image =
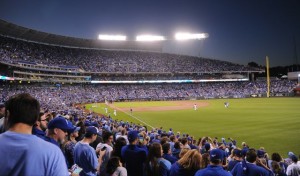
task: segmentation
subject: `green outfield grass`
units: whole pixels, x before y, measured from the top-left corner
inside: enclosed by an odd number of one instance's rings
[[[202,136],[221,137],[229,137],[237,139],[239,146],[243,140],[253,147],[258,148],[262,146],[271,154],[273,152],[279,152],[282,156],[286,157],[288,151],[292,151],[297,154],[300,154],[300,98],[251,98],[249,99],[232,99],[226,100],[222,99],[212,100],[200,100],[199,103],[204,102],[208,102],[209,106],[201,108],[194,112],[193,107],[189,110],[160,111],[140,112],[134,112],[133,116],[154,127],[163,127],[167,132],[171,126],[175,132],[187,133],[197,138]],[[114,103],[114,106],[131,109],[139,107],[172,106],[175,102],[161,101],[153,102],[134,102]],[[111,116],[116,119],[120,119],[141,124],[141,122],[135,119],[126,113],[118,111],[117,117]],[[97,104],[97,107],[92,109],[96,112],[104,114],[104,110],[105,104]],[[230,108],[224,108],[224,101],[230,102]],[[85,106],[89,109],[92,104]],[[109,110],[112,115],[112,109]]]

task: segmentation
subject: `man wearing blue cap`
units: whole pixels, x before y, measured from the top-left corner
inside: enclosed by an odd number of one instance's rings
[[[45,140],[58,146],[59,148],[61,143],[62,144],[63,144],[66,136],[68,131],[70,133],[71,133],[77,128],[73,126],[72,123],[67,120],[63,117],[59,116],[51,120],[48,124],[48,133],[46,137],[45,136]]]
[[[144,173],[144,168],[148,150],[147,150],[146,146],[138,146],[138,132],[136,131],[130,131],[128,134],[129,145],[124,146],[121,151],[121,154],[122,158],[125,163],[128,175],[133,176],[142,176],[146,173]]]
[[[229,172],[225,171],[222,166],[222,162],[224,158],[224,151],[223,151],[220,149],[214,149],[210,151],[210,164],[205,169],[199,170],[196,172],[195,176],[232,176]]]
[[[101,163],[102,163],[102,156],[104,155],[105,151],[106,150],[100,151],[102,150],[98,151],[100,155],[98,160],[96,154],[96,151],[89,144],[95,141],[99,132],[97,128],[93,126],[90,126],[86,128],[86,132],[84,138],[75,145],[74,152],[74,161],[78,166],[82,168],[82,171],[80,172],[80,176],[95,176],[97,175],[97,171],[99,171]]]
[[[237,149],[235,149],[231,152],[233,152],[233,157],[232,159],[234,160],[229,161],[228,166],[228,171],[231,171],[234,167],[234,166],[243,160],[242,155],[242,154],[241,150],[236,148]]]
[[[81,128],[80,127],[76,127],[74,131],[71,133],[69,133],[68,140],[65,144],[64,147],[64,152],[68,166],[68,168],[71,168],[74,164],[74,157],[73,153],[75,146],[77,142],[75,138],[79,136],[79,134],[78,133]]]
[[[0,135],[0,157],[1,155],[0,164],[0,175],[24,175],[28,176],[35,175],[50,175],[69,176],[64,157],[61,150],[53,145],[32,134],[32,128],[39,116],[40,108],[39,102],[34,98],[28,94],[23,93],[12,97],[6,102],[6,117],[8,131]]]
[[[243,175],[248,176],[273,176],[273,175],[272,171],[267,168],[266,166],[261,163],[258,164],[262,165],[262,167],[258,166],[256,162],[260,160],[257,159],[257,154],[255,150],[256,149],[249,149],[246,154],[246,159],[239,163],[235,165],[231,172],[233,176],[239,176]]]

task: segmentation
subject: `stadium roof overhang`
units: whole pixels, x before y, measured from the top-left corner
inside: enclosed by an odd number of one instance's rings
[[[124,41],[120,42],[114,41],[102,41],[95,39],[87,39],[71,37],[52,34],[31,29],[16,25],[0,19],[0,33],[1,35],[33,42],[41,43],[53,45],[73,47],[84,48],[91,48],[113,50],[126,50],[143,51],[147,51],[162,52],[162,42],[141,43],[136,41]]]

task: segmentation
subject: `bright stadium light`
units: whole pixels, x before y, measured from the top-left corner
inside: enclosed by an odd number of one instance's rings
[[[160,36],[148,35],[140,35],[136,37],[136,41],[161,41],[165,40],[164,36]]]
[[[175,35],[175,39],[178,40],[187,40],[196,39],[200,40],[208,37],[208,34],[206,33],[195,34],[189,33],[176,33]]]
[[[126,40],[126,36],[120,35],[99,35],[98,38],[100,40],[108,40],[121,41],[125,41]]]

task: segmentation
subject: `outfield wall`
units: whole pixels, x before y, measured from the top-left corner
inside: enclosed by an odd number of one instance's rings
[[[199,97],[188,97],[170,98],[160,98],[156,99],[152,98],[144,98],[126,99],[120,99],[115,102],[122,102],[139,101],[169,101],[186,100],[197,100],[214,99],[231,99],[248,98],[266,98],[267,96],[266,92],[265,94],[255,94],[243,96],[238,97],[234,96],[217,96],[203,97],[205,96]],[[290,93],[286,92],[288,93],[272,93],[271,92],[270,97],[293,97],[295,96],[294,93]]]

